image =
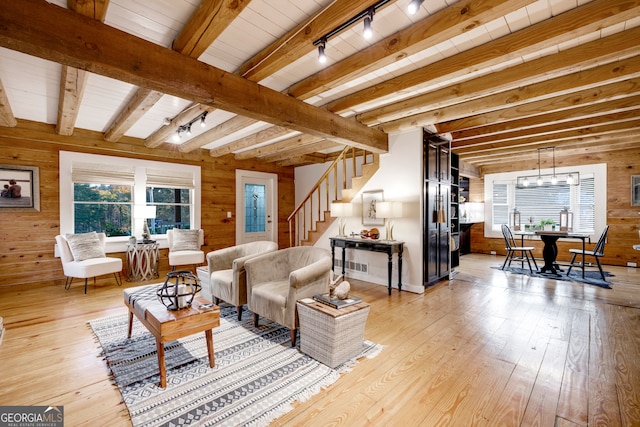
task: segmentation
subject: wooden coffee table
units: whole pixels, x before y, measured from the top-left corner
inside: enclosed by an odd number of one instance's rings
[[[212,328],[219,326],[220,322],[220,312],[219,307],[215,305],[211,308],[203,309],[198,308],[204,304],[210,304],[210,302],[200,297],[195,297],[191,307],[175,311],[168,310],[160,301],[152,299],[132,301],[128,296],[127,291],[137,288],[130,288],[125,291],[125,303],[129,310],[128,338],[131,338],[134,314],[156,339],[160,377],[160,387],[166,388],[166,372],[164,348],[164,343],[200,332],[205,332],[210,368],[215,366]]]

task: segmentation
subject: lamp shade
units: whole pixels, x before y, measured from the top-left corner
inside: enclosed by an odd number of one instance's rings
[[[376,215],[381,218],[397,218],[402,217],[403,213],[403,207],[401,202],[378,202],[376,205]]]
[[[330,213],[331,217],[347,217],[353,215],[353,206],[349,203],[333,202],[335,203],[331,203],[330,209]]]
[[[138,219],[145,219],[156,218],[156,206],[140,205],[135,205],[134,210],[134,217]]]

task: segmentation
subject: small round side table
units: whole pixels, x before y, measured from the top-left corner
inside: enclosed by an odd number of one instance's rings
[[[159,245],[157,242],[149,243],[144,243],[140,242],[135,244],[128,244],[126,253],[127,267],[127,281],[143,281],[159,277],[158,269],[159,255]]]

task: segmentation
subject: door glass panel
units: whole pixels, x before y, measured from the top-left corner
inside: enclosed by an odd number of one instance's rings
[[[266,232],[266,186],[257,184],[245,184],[245,233],[258,232]]]

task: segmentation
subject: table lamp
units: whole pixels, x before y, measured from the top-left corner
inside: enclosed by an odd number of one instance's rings
[[[134,217],[137,219],[144,219],[142,238],[145,243],[149,242],[150,236],[150,231],[148,226],[147,219],[152,219],[156,218],[156,206],[140,205],[135,205],[135,213]]]
[[[331,203],[330,212],[331,217],[338,217],[338,237],[345,237],[346,217],[353,215],[353,211],[351,203],[335,202]]]
[[[376,214],[378,217],[385,218],[385,240],[391,241],[394,240],[393,235],[393,229],[394,225],[393,218],[397,218],[402,217],[403,213],[403,207],[401,202],[378,202],[376,206]]]

